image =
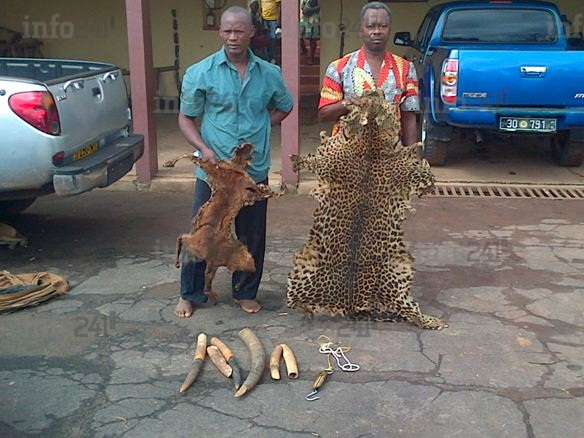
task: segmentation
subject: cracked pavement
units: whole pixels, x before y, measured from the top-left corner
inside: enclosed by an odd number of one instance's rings
[[[580,201],[424,198],[415,202],[417,213],[407,220],[406,237],[417,260],[413,292],[424,312],[444,318],[450,327],[438,332],[420,330],[408,323],[352,322],[320,315],[309,321],[285,306],[286,279],[294,254],[306,239],[315,205],[309,197],[289,196],[270,202],[266,268],[258,297],[264,309],[257,315],[244,314],[230,299],[228,271],[220,270],[213,285],[221,300],[218,306],[207,305],[197,308],[192,319],[177,319],[172,312],[178,296],[178,271],[173,267],[175,237],[188,229],[191,196],[183,193],[97,192],[67,199],[43,198],[25,214],[8,222],[30,239],[28,248],[0,249],[0,267],[16,274],[44,270],[67,276],[72,286],[70,293],[36,307],[0,316],[0,436],[5,437],[183,437],[286,437],[290,436],[353,437],[423,436],[444,437],[581,437],[584,426],[584,220]],[[184,395],[177,391],[188,371],[198,332],[220,337],[234,352],[245,376],[249,368],[249,354],[237,334],[242,327],[252,327],[269,355],[273,346],[284,341],[294,349],[300,365],[300,379],[272,381],[267,370],[260,384],[241,400],[234,399],[231,384],[207,360],[196,382]],[[351,348],[347,356],[362,367],[356,374],[336,370],[322,388],[320,400],[308,403],[304,398],[327,359],[318,353],[317,339],[321,333]]]

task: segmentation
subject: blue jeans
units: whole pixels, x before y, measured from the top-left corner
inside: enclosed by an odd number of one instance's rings
[[[267,49],[268,53],[268,62],[275,58],[276,33],[278,22],[277,20],[264,20],[264,23],[269,32],[270,41]]]
[[[248,248],[255,261],[256,271],[251,274],[236,272],[232,274],[232,295],[235,300],[248,299],[255,299],[258,291],[263,271],[265,250],[267,200],[257,202],[251,206],[242,208],[235,220],[236,235]],[[181,270],[181,283],[180,296],[185,300],[198,304],[207,302],[207,296],[204,295],[206,262],[202,261],[199,262],[183,258]],[[211,195],[210,188],[204,180],[196,179],[194,199],[191,212],[194,217],[202,206],[207,202]],[[246,280],[237,292],[235,288],[246,274]],[[268,184],[265,179],[262,184]]]

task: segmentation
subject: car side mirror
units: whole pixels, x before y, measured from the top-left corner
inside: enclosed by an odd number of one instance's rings
[[[410,32],[397,32],[394,37],[394,44],[400,46],[411,46],[412,42]]]

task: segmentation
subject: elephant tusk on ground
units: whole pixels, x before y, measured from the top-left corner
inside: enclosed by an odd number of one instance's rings
[[[197,339],[197,344],[195,352],[193,361],[189,372],[179,390],[180,393],[184,393],[193,384],[197,377],[202,367],[203,362],[206,354],[207,338],[205,334],[201,332]]]
[[[235,398],[239,398],[252,390],[262,377],[265,365],[265,352],[263,347],[256,335],[248,328],[245,328],[239,332],[239,336],[246,345],[250,351],[251,365],[250,371],[246,379],[240,388],[235,394]]]
[[[210,341],[211,345],[217,347],[225,359],[232,369],[232,376],[234,386],[237,391],[241,386],[241,371],[237,361],[234,355],[228,347],[217,337],[213,337]]]
[[[279,364],[283,353],[282,345],[276,345],[273,350],[271,354],[269,363],[270,371],[271,376],[273,380],[280,380]]]
[[[211,360],[215,366],[224,376],[228,378],[232,375],[233,371],[230,365],[228,365],[225,359],[218,348],[212,345],[207,348],[207,353]]]
[[[297,361],[294,354],[292,350],[289,346],[285,344],[280,344],[283,351],[283,356],[287,371],[288,377],[292,379],[297,379],[299,376]]]

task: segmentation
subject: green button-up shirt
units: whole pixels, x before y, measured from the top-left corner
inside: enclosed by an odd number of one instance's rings
[[[180,112],[189,117],[202,117],[201,134],[204,141],[215,153],[218,159],[229,160],[235,148],[243,143],[250,142],[254,147],[252,162],[246,170],[257,183],[267,178],[271,162],[269,141],[271,133],[270,108],[285,112],[291,111],[293,104],[293,100],[285,84],[279,67],[265,61],[256,56],[249,49],[248,54],[249,60],[245,77],[243,81],[236,67],[229,62],[223,48],[214,54],[187,68],[182,85]],[[204,179],[205,174],[199,167],[196,172],[197,177]]]

